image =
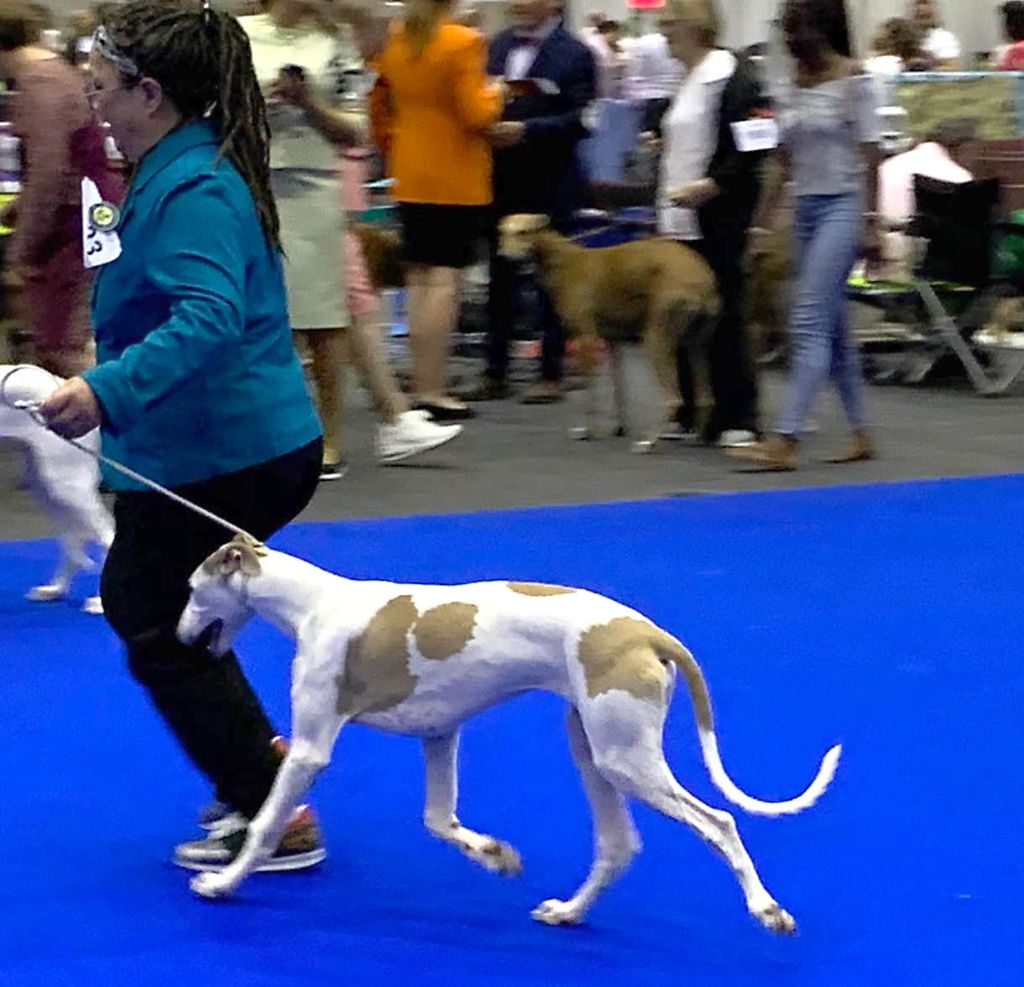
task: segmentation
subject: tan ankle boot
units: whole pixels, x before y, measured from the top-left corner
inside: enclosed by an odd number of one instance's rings
[[[749,446],[726,449],[727,454],[732,458],[743,462],[757,469],[768,471],[792,471],[798,468],[798,443],[793,437],[776,434],[761,442]]]
[[[853,432],[851,445],[846,453],[826,460],[829,463],[838,464],[871,460],[876,458],[876,450],[870,434],[866,429],[855,429]]]

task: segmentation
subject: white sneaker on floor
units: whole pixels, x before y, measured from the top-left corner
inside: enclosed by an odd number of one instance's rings
[[[436,448],[456,438],[462,431],[462,424],[441,425],[433,421],[426,411],[409,411],[400,415],[394,425],[380,425],[377,430],[376,449],[378,461],[383,464],[394,463]]]
[[[757,442],[757,436],[753,431],[742,429],[727,429],[722,432],[718,438],[717,445],[721,448],[738,448],[752,445]]]

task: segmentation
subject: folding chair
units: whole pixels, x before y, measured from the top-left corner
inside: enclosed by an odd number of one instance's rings
[[[1022,283],[993,276],[993,262],[998,236],[1011,231],[1024,232],[1024,227],[997,221],[1001,186],[996,178],[957,184],[915,175],[916,215],[905,231],[916,241],[913,275],[909,283],[880,283],[851,278],[846,297],[886,310],[910,309],[913,322],[898,341],[908,348],[909,363],[903,379],[914,383],[921,381],[940,359],[951,353],[959,360],[976,392],[985,395],[1000,395],[1024,373],[1024,348],[983,343],[976,336],[996,300],[1024,291]]]
[[[1024,232],[1024,228],[999,220],[1000,185],[996,178],[957,185],[918,175],[915,179],[916,216],[910,233],[927,241],[923,259],[915,275],[914,286],[925,305],[934,332],[961,361],[975,390],[984,395],[999,395],[1008,389],[1024,371],[1024,349],[979,345],[978,332],[997,300],[1021,292],[1022,286],[1017,280],[995,276],[993,269],[999,237],[1013,231]],[[974,297],[959,315],[952,313],[942,286],[950,284],[965,285],[975,289]],[[988,357],[984,364],[975,354],[978,350]]]

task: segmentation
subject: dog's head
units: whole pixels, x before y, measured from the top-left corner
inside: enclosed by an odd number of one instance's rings
[[[532,258],[538,235],[549,229],[549,220],[545,215],[525,214],[514,214],[502,218],[499,223],[499,253],[504,257],[511,260],[526,260]]]
[[[248,602],[248,583],[261,573],[261,559],[269,553],[265,546],[240,533],[230,542],[220,547],[197,568],[190,579],[190,598],[178,623],[177,636],[182,643],[189,645],[202,641],[214,655],[221,656],[231,648],[234,638],[254,612]]]

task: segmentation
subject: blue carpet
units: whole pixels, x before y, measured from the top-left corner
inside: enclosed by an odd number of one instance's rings
[[[1012,985],[1022,981],[1019,835],[1024,803],[1021,766],[1020,544],[1024,478],[1017,477],[454,516],[293,526],[276,545],[352,576],[447,582],[510,577],[583,585],[629,602],[682,637],[700,659],[711,684],[725,766],[745,789],[766,798],[788,797],[805,787],[826,747],[839,739],[846,746],[837,781],[818,806],[794,819],[765,820],[737,814],[740,830],[767,886],[801,923],[797,939],[777,940],[755,926],[726,867],[688,829],[637,808],[646,850],[577,931],[534,926],[527,912],[546,896],[567,896],[584,873],[591,849],[587,813],[566,748],[559,700],[529,695],[478,718],[464,733],[461,816],[468,825],[509,839],[524,853],[525,874],[515,882],[489,876],[425,835],[420,826],[422,783],[417,743],[351,727],[315,794],[333,856],[317,874],[255,877],[233,903],[206,903],[189,896],[186,874],[165,863],[170,846],[192,832],[192,812],[208,796],[126,675],[115,640],[102,622],[66,606],[23,603],[21,594],[49,565],[52,547],[41,542],[0,544],[0,720],[3,724],[3,867],[0,873],[0,982],[6,985],[215,984],[278,985],[652,984],[733,985]],[[287,724],[288,642],[264,625],[252,624],[241,641],[245,663],[276,719]],[[682,783],[701,798],[723,806],[700,763],[688,701],[678,693],[665,739],[668,757]]]

